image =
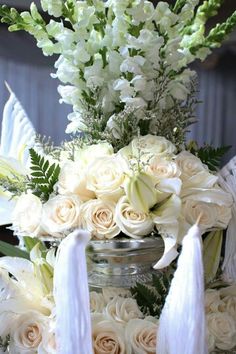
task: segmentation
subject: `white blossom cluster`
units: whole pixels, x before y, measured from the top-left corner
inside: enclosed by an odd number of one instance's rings
[[[159,1],[156,7],[148,0],[109,0],[105,2],[98,0],[83,1],[41,0],[43,10],[55,17],[64,16],[66,21],[52,19],[44,26],[37,28],[30,21],[30,13],[23,13],[23,18],[29,21],[29,31],[36,37],[38,46],[42,48],[44,55],[60,54],[55,64],[56,72],[52,76],[59,79],[62,83],[58,88],[61,97],[61,101],[73,105],[73,112],[69,116],[70,123],[67,128],[67,133],[74,133],[78,131],[86,131],[86,123],[84,116],[88,111],[103,120],[105,130],[107,121],[111,129],[113,115],[126,109],[141,110],[141,114],[136,119],[145,118],[146,111],[154,107],[160,111],[170,108],[173,104],[173,99],[181,102],[185,100],[189,91],[189,84],[194,73],[189,69],[185,67],[196,58],[204,58],[208,51],[198,50],[194,56],[188,47],[199,40],[200,31],[195,31],[191,34],[184,34],[185,29],[194,15],[194,10],[198,3],[198,0],[188,0],[179,13],[175,13],[166,2]],[[32,17],[40,16],[33,4],[31,11]]]

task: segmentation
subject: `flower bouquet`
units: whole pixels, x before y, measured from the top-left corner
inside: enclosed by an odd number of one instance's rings
[[[148,353],[205,354],[207,345],[197,345],[207,337],[209,351],[222,350],[224,354],[236,346],[236,287],[223,282],[220,270],[223,233],[230,221],[233,202],[232,191],[218,172],[220,158],[227,148],[198,147],[194,142],[186,143],[185,136],[189,126],[194,121],[196,74],[187,66],[196,59],[204,59],[232,30],[236,22],[236,13],[207,33],[205,29],[207,20],[217,14],[221,0],[209,0],[200,5],[194,0],[177,0],[173,6],[161,1],[155,7],[150,1],[138,0],[79,1],[71,0],[41,0],[42,9],[51,18],[48,23],[32,2],[30,11],[20,13],[5,6],[0,7],[1,20],[9,25],[11,31],[24,30],[32,34],[45,55],[58,55],[53,76],[62,82],[58,89],[62,101],[73,106],[66,132],[74,136],[57,147],[38,136],[13,92],[4,110],[0,156],[1,184],[0,217],[1,224],[9,224],[19,240],[19,246],[14,248],[1,243],[0,248],[6,256],[0,259],[1,280],[0,307],[0,347],[4,352],[15,353],[112,354],[143,354]],[[200,330],[188,331],[186,338],[187,349],[183,347],[184,337],[178,347],[176,343],[178,332],[174,332],[169,348],[165,350],[165,339],[161,314],[172,316],[172,324],[180,322],[177,313],[162,310],[173,304],[182,309],[179,299],[186,308],[186,319],[181,330],[195,323],[194,310]],[[84,253],[88,241],[88,281],[90,285],[90,313],[88,317],[87,277]],[[207,330],[203,310],[203,264],[207,288],[205,305]],[[173,300],[173,294],[180,294],[185,279],[186,295]],[[195,235],[204,235],[203,258],[201,252],[200,238]],[[182,242],[183,246],[176,271],[176,262]],[[236,268],[228,279],[236,281]],[[189,342],[193,333],[196,339],[192,347]],[[225,267],[224,276],[229,275],[229,265]],[[78,265],[77,284],[73,277]],[[191,307],[188,300],[188,284],[190,293]],[[70,304],[76,302],[75,312]]]

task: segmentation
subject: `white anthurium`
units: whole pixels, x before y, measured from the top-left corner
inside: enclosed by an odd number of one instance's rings
[[[176,250],[178,234],[179,232],[179,225],[178,218],[180,214],[181,208],[181,201],[179,197],[175,195],[173,195],[169,198],[153,211],[152,215],[154,223],[156,228],[159,232],[164,241],[165,248],[164,253],[161,259],[157,263],[154,267],[155,269],[159,269],[163,268],[167,266],[177,257],[178,253]]]
[[[28,118],[23,108],[13,92],[8,88],[10,92],[10,96],[4,108],[3,114],[1,134],[0,155],[0,176],[4,177],[8,176],[10,179],[14,179],[14,176],[27,175],[30,160],[29,155],[29,148],[35,146],[35,141],[36,133],[32,124]],[[15,204],[14,200],[10,200],[8,204],[9,197],[9,193],[4,191],[0,188],[0,225],[11,223],[11,213]]]

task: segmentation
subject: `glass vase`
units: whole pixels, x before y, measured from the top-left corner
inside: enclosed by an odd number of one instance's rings
[[[164,249],[164,244],[161,238],[159,237],[150,236],[142,239],[135,239],[124,237],[107,240],[94,240],[90,241],[87,251],[88,267],[88,276],[90,289],[98,290],[106,287],[125,288],[129,288],[133,286],[138,282],[145,284],[151,283],[152,278],[152,274],[158,274],[158,271],[154,270],[153,266],[162,256]]]

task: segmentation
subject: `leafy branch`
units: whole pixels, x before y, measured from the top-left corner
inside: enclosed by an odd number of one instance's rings
[[[60,172],[60,169],[59,165],[55,164],[50,165],[49,161],[44,157],[39,155],[32,147],[29,151],[31,159],[31,176],[28,185],[28,187],[32,189],[33,193],[34,194],[39,197],[45,201],[49,199],[50,194],[54,191],[54,184],[58,181],[58,177]]]
[[[8,176],[0,176],[0,181],[1,187],[3,191],[7,191],[12,194],[12,198],[16,196],[20,196],[23,192],[25,192],[27,188],[26,184],[26,180],[24,176],[17,175],[13,175],[12,173],[11,178]]]
[[[216,171],[219,169],[221,160],[224,155],[228,152],[231,147],[232,146],[224,146],[216,148],[213,147],[208,145],[198,148],[198,146],[193,144],[190,148],[190,152],[199,157],[202,162],[208,166],[211,171]]]
[[[132,295],[136,300],[142,312],[146,315],[150,315],[159,318],[163,307],[164,307],[166,296],[167,296],[172,278],[172,275],[168,273],[163,273],[160,275],[152,275],[152,285],[147,285],[140,283],[136,283],[136,285],[130,289]]]

